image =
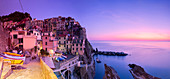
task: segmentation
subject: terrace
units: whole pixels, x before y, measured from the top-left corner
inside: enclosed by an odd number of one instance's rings
[[[33,61],[28,64],[24,64],[20,66],[27,68],[25,69],[19,69],[13,70],[11,71],[13,72],[9,73],[11,70],[11,63],[9,62],[3,62],[3,58],[2,57],[0,63],[2,70],[1,79],[5,79],[4,78],[7,77],[6,79],[57,79],[57,78],[53,72],[51,68],[50,68],[44,63],[42,59],[39,60],[41,61]],[[6,74],[7,72],[8,74],[8,75]]]

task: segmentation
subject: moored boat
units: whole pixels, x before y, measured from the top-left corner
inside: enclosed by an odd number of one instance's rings
[[[4,61],[5,61],[9,62],[8,61],[12,63],[10,64],[23,64],[24,60],[25,62],[25,57],[13,56],[5,54],[0,54],[0,57],[3,57]]]
[[[15,56],[20,56],[22,55],[10,52],[4,52],[4,54]]]
[[[96,60],[97,63],[101,63],[101,62],[97,57]]]

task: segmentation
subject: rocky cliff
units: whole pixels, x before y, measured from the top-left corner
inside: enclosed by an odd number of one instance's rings
[[[114,70],[115,69],[110,66],[106,66],[108,65],[104,64],[105,68],[105,74],[103,78],[104,79],[120,79],[119,74],[118,76],[117,72]]]
[[[145,71],[142,67],[135,64],[129,64],[129,67],[133,69],[129,70],[133,76],[134,78],[135,79],[159,79],[161,78],[155,77],[153,76],[145,72]]]
[[[94,61],[93,56],[91,56],[94,50],[93,49],[93,48],[87,39],[86,38],[85,45],[85,51],[84,55],[80,56],[80,60],[84,62],[84,64],[87,64],[89,66],[87,67],[83,67],[79,68],[81,67],[76,67],[74,71],[74,75],[75,75],[77,79],[93,79],[95,75],[95,62],[92,61]]]
[[[3,22],[9,21],[18,22],[22,20],[27,17],[29,17],[31,20],[32,18],[29,13],[26,12],[24,13],[16,11],[15,12],[8,15],[2,16],[0,16],[0,21]]]
[[[4,30],[1,22],[0,23],[0,53],[4,52],[5,51],[7,46],[8,46],[9,36],[9,34]]]

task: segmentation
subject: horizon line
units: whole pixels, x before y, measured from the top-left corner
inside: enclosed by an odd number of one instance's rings
[[[92,41],[163,41],[170,42],[170,40],[89,40]]]

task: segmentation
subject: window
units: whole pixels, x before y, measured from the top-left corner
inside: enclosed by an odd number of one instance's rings
[[[78,51],[78,48],[76,48],[76,51]]]
[[[79,49],[82,51],[82,48]]]
[[[61,45],[58,46],[61,47]]]
[[[19,45],[19,48],[22,49],[23,49],[23,45]]]
[[[74,44],[73,45],[74,47]]]
[[[36,33],[33,34],[36,35]]]
[[[51,35],[54,37],[55,37],[55,34]]]
[[[74,48],[73,49],[74,51]]]
[[[64,46],[65,48],[65,45]]]
[[[28,35],[32,34],[28,32],[27,35]]]
[[[59,41],[59,45],[61,42],[62,41]]]
[[[82,44],[79,45],[82,46]]]
[[[47,39],[47,37],[44,38]]]
[[[66,44],[65,40],[64,43],[65,44]]]
[[[19,41],[19,43],[23,43],[23,38],[20,38]]]
[[[45,50],[47,51],[47,47]]]
[[[75,45],[78,46],[78,44]]]
[[[45,45],[47,45],[47,42],[45,42]]]
[[[17,39],[17,35],[15,33],[13,36],[14,39]]]
[[[66,39],[65,36],[64,39]]]
[[[37,43],[40,44],[40,42]]]

